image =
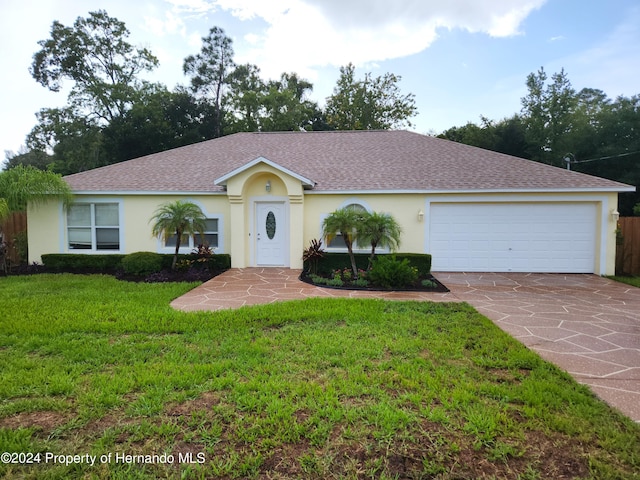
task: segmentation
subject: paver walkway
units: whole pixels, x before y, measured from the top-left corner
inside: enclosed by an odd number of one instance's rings
[[[172,302],[173,307],[184,311],[201,310],[214,310],[228,308],[238,308],[245,305],[262,304],[285,300],[300,299],[311,297],[331,297],[376,298],[403,300],[456,301],[451,293],[395,292],[386,292],[352,291],[319,287],[305,283],[299,280],[300,270],[277,268],[247,268],[243,269],[231,269],[205,283]]]
[[[596,394],[634,420],[640,422],[640,289],[615,282],[595,275],[460,273],[435,273],[436,277],[450,289],[449,293],[346,291],[313,286],[298,280],[299,270],[275,268],[230,269],[172,302],[172,307],[186,311],[237,308],[241,306],[312,297],[382,298],[392,300],[445,301],[465,301],[521,342],[572,375],[578,382],[589,385]]]

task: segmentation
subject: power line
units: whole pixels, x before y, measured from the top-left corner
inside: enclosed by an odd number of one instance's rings
[[[580,160],[576,160],[574,155],[571,153],[567,153],[563,159],[567,164],[567,169],[570,170],[570,165],[573,164],[584,163],[596,161],[601,160],[616,158],[628,156],[640,153],[640,151],[635,151],[633,152],[629,152],[621,154],[602,157],[590,159]]]

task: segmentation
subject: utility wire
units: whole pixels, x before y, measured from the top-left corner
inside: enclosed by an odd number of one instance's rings
[[[570,170],[570,165],[575,164],[584,163],[602,160],[623,157],[632,155],[640,153],[640,151],[630,152],[616,155],[606,156],[597,158],[581,160],[576,160],[574,155],[571,153],[567,153],[563,159],[567,164],[567,169]]]
[[[590,159],[580,160],[575,160],[571,161],[572,164],[579,163],[583,163],[601,160],[615,158],[633,155],[639,153],[640,153],[640,151],[634,151],[636,152],[631,152],[627,153],[603,157]]]

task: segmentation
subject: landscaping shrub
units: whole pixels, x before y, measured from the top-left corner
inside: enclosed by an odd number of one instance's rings
[[[347,253],[331,253],[325,252],[323,258],[319,259],[317,266],[317,275],[329,276],[334,271],[338,269],[343,269],[351,264]],[[421,275],[426,275],[430,273],[431,268],[432,258],[430,254],[405,253],[399,253],[394,255],[397,260],[407,259],[412,267],[416,267]],[[366,270],[368,267],[370,253],[357,253],[355,257],[357,268]],[[375,258],[382,258],[388,256],[387,254],[378,254]],[[310,272],[310,265],[305,261],[305,269]]]
[[[418,271],[416,267],[412,267],[407,258],[398,260],[393,256],[382,256],[376,257],[372,267],[367,276],[370,282],[373,284],[386,289],[403,288],[407,288],[416,282],[418,278]]]
[[[163,269],[163,255],[151,252],[137,252],[125,256],[122,260],[122,266],[126,274],[143,276],[158,272]]]
[[[101,271],[107,273],[112,273],[122,267],[121,263],[125,255],[119,254],[46,254],[41,256],[44,265],[50,270],[64,272],[78,272],[91,271],[89,272]]]
[[[195,264],[200,264],[205,267],[211,271],[219,271],[226,270],[231,268],[231,260],[229,254],[215,254],[208,257],[204,259],[197,254],[190,254],[184,256],[191,260],[195,260]]]
[[[120,269],[124,268],[122,262],[126,255],[122,254],[42,254],[42,261],[45,267],[49,270],[59,272],[86,273],[102,272],[111,274],[116,272]],[[217,272],[229,269],[231,265],[230,255],[226,254],[215,254],[207,258],[205,262],[200,262],[201,257],[197,254],[186,254],[179,256],[179,260],[188,260],[213,272]],[[169,254],[157,254],[150,252],[141,252],[144,253],[151,253],[161,258],[161,269],[169,270],[171,266],[173,255]]]

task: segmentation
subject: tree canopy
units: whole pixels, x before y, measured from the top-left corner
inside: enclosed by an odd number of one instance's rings
[[[0,197],[1,209],[5,215],[9,213],[26,210],[28,202],[36,204],[45,202],[52,198],[60,198],[68,204],[72,198],[71,189],[61,176],[52,172],[39,170],[33,167],[19,165],[11,169],[0,172]]]
[[[64,79],[72,80],[73,84],[69,97],[70,103],[78,113],[97,117],[107,122],[124,113],[138,97],[140,82],[138,76],[141,72],[151,70],[158,65],[158,60],[145,48],[135,48],[126,40],[130,33],[124,23],[110,16],[103,9],[96,12],[90,12],[88,18],[78,17],[71,28],[54,20],[51,30],[51,38],[37,42],[43,48],[34,54],[30,72],[36,81],[50,90],[56,92],[60,91]]]
[[[453,127],[443,132],[439,137],[566,168],[565,158],[570,158],[570,169],[634,185],[640,186],[640,138],[637,133],[640,129],[640,95],[610,99],[603,91],[592,88],[584,88],[578,91],[573,88],[566,72],[562,70],[549,78],[542,68],[526,77],[527,94],[521,99],[522,109],[520,113],[499,121],[494,121],[481,117],[480,124],[469,123],[460,127]],[[624,215],[631,215],[635,204],[640,201],[640,192],[620,194],[619,212]]]
[[[190,83],[170,91],[166,86],[143,81],[139,75],[155,68],[159,62],[148,49],[135,47],[128,42],[129,32],[124,23],[99,10],[66,26],[55,20],[52,25],[50,38],[39,42],[30,70],[34,80],[52,91],[60,91],[65,81],[72,82],[66,106],[57,108],[42,108],[37,114],[37,123],[26,139],[27,149],[7,156],[8,168],[25,165],[64,174],[69,174],[241,131],[281,131],[347,129],[386,129],[412,127],[411,119],[417,112],[415,96],[400,90],[401,77],[390,72],[376,77],[369,71],[358,79],[353,63],[343,66],[333,91],[322,109],[310,97],[314,85],[294,72],[282,73],[278,79],[264,80],[257,65],[248,64],[238,65],[234,59],[233,41],[220,27],[212,27],[203,41],[200,51],[184,58],[183,71]],[[612,99],[596,88],[574,89],[565,70],[550,75],[542,67],[525,78],[527,92],[521,100],[522,110],[500,121],[481,117],[481,122],[452,127],[439,135],[444,138],[566,168],[565,158],[571,158],[571,169],[640,186],[640,95]],[[620,195],[620,212],[628,215],[640,198],[640,193]]]
[[[353,64],[340,68],[341,76],[324,110],[309,98],[314,85],[294,72],[284,72],[277,79],[264,80],[257,65],[248,64],[237,65],[234,58],[233,40],[220,27],[214,26],[203,39],[200,51],[186,57],[183,63],[183,72],[188,80],[188,86],[177,86],[172,92],[165,85],[149,83],[139,77],[158,66],[158,59],[146,48],[135,47],[127,41],[130,33],[123,22],[100,10],[79,18],[70,27],[54,20],[49,38],[38,42],[40,49],[34,55],[30,70],[35,81],[52,91],[61,91],[65,82],[71,82],[66,106],[54,108],[43,107],[36,115],[37,123],[26,138],[27,149],[6,155],[7,166],[26,165],[63,174],[70,174],[233,133],[245,131],[279,131],[398,128],[411,125],[408,119],[416,113],[414,94],[401,94],[399,87],[400,77],[390,73],[377,77],[367,72],[362,80],[355,80]]]
[[[412,123],[408,120],[417,113],[414,94],[402,94],[398,85],[402,77],[389,73],[374,78],[370,73],[366,73],[363,80],[355,80],[355,67],[352,63],[340,68],[340,75],[333,93],[327,100],[326,113],[328,124],[335,129],[344,130],[386,129],[410,127]]]

